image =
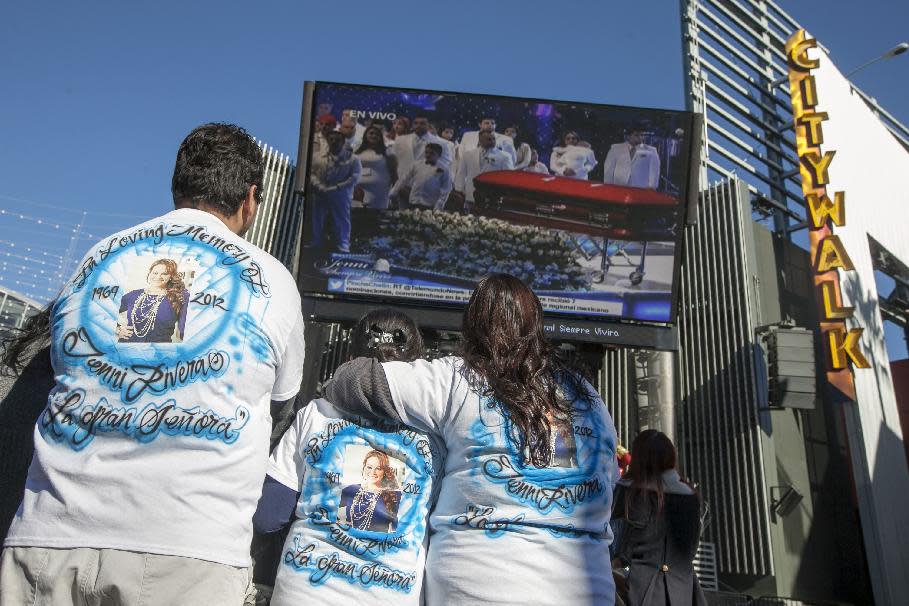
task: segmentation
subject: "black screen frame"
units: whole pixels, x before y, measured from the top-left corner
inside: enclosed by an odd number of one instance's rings
[[[321,81],[306,81],[304,85],[298,152],[298,163],[294,183],[294,203],[302,203],[300,226],[302,242],[306,227],[307,207],[304,192],[310,177],[309,155],[315,133],[311,127],[319,86],[338,86],[399,92],[447,95],[465,95],[521,102],[571,105],[591,108],[672,113],[681,116],[686,128],[686,151],[682,161],[688,167],[679,196],[679,211],[680,223],[673,263],[670,303],[670,322],[657,322],[566,312],[546,312],[547,321],[610,326],[612,331],[619,327],[638,327],[651,337],[643,339],[641,346],[662,349],[676,349],[671,343],[677,341],[676,329],[680,298],[681,257],[685,248],[685,228],[697,203],[703,116],[691,111],[550,99],[481,93],[353,83]],[[349,319],[350,313],[338,315],[331,312],[328,302],[349,303],[364,312],[377,305],[394,307],[412,313],[416,310],[436,310],[437,314],[428,314],[426,320],[439,317],[438,326],[427,324],[427,328],[451,329],[452,320],[448,319],[454,311],[459,316],[466,304],[365,295],[339,294],[305,288],[300,278],[303,259],[299,258],[298,289],[312,313],[311,320],[334,320]],[[569,340],[585,340],[569,336]],[[589,341],[603,341],[603,339],[585,339]],[[672,334],[670,338],[661,333]],[[652,335],[648,329],[655,329]]]

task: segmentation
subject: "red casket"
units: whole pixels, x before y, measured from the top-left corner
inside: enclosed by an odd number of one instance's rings
[[[614,239],[640,241],[675,240],[680,205],[677,198],[655,190],[617,186],[565,177],[518,171],[494,171],[482,174],[474,179],[475,190],[473,211],[480,215],[499,218],[520,224],[527,224]]]

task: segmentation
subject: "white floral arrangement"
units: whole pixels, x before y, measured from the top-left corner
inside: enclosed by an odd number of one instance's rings
[[[497,219],[439,211],[408,210],[384,212],[375,231],[370,236],[362,236],[354,243],[357,250],[368,251],[394,265],[476,280],[488,273],[506,273],[516,276],[536,290],[588,290],[590,285],[588,273],[578,264],[573,242],[560,233],[533,226],[521,226]]]

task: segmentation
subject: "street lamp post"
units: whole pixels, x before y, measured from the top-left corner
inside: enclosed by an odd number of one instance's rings
[[[856,73],[877,62],[890,59],[906,52],[909,48],[909,42],[901,42],[883,54],[870,60],[847,73],[845,76],[848,79]],[[770,86],[771,90],[776,88],[786,82],[788,82],[788,75],[779,78],[773,81]]]
[[[848,72],[845,76],[847,79],[856,73],[877,62],[884,60],[890,59],[906,52],[909,48],[909,42],[902,42],[889,50],[880,56],[873,59]]]

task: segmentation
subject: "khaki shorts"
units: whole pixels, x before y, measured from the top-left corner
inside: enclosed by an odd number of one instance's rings
[[[0,568],[0,604],[12,606],[38,605],[121,606],[239,606],[243,604],[249,577],[249,570],[186,557],[158,555],[110,549],[56,549],[33,547],[6,547],[3,552]]]

